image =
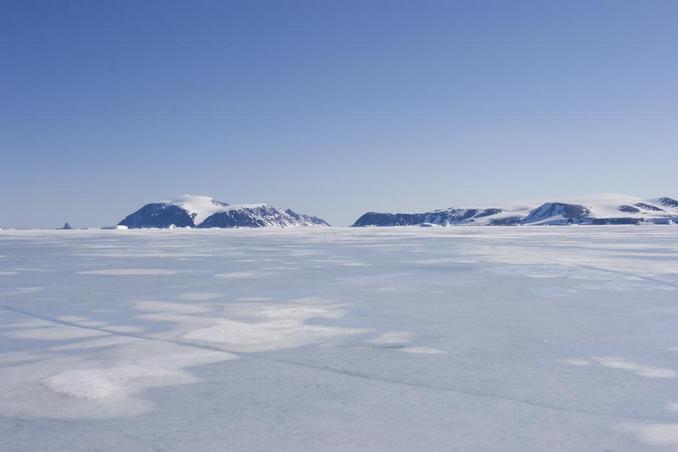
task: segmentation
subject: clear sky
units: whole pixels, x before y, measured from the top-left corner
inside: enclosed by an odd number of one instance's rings
[[[678,195],[678,1],[451,1],[346,1],[145,1],[0,0],[0,227],[57,227],[67,220],[75,226],[111,225],[147,202],[170,199],[186,193],[210,195],[229,203],[263,202],[323,217],[335,225],[348,225],[366,211],[416,211],[526,199],[616,192],[641,196]]]

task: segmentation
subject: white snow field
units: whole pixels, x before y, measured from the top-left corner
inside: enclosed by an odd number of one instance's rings
[[[481,227],[361,229],[52,231],[0,231],[0,451],[307,451],[645,451],[678,450],[678,228],[670,226],[580,227]]]

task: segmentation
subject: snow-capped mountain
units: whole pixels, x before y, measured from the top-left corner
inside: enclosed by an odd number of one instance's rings
[[[678,200],[668,197],[645,199],[622,195],[598,195],[584,198],[576,198],[557,201],[514,204],[503,207],[475,208],[452,208],[430,212],[409,214],[369,212],[360,217],[352,226],[405,226],[418,225],[422,226],[477,225],[563,225],[578,224],[601,225],[644,224],[678,224]]]
[[[159,228],[182,227],[213,228],[239,228],[309,226],[330,226],[327,222],[319,218],[297,213],[291,210],[281,210],[267,204],[248,204],[230,205],[207,196],[185,195],[173,201],[147,204],[120,221],[118,225],[130,228]]]

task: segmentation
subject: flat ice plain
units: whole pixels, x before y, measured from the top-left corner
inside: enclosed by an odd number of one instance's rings
[[[678,451],[678,226],[608,227],[476,227],[388,229],[349,229],[0,232],[0,451],[160,451],[367,450],[412,451]]]

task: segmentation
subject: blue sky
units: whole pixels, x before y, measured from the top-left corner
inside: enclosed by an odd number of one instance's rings
[[[333,224],[348,225],[366,211],[415,211],[525,199],[616,192],[643,196],[678,195],[678,1],[284,1],[1,1],[0,9],[0,227],[56,227],[68,220],[77,227],[113,224],[143,204],[187,194],[208,194],[227,202],[264,202],[324,217]]]

